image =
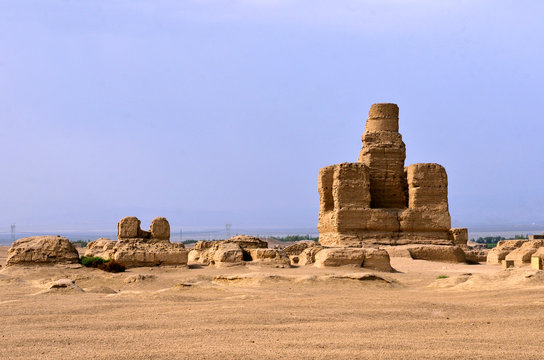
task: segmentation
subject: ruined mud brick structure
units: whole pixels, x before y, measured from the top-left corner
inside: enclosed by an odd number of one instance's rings
[[[145,231],[141,229],[141,221],[135,217],[125,217],[118,222],[118,241],[125,241],[135,239],[142,240],[146,239],[153,240],[164,240],[169,241],[170,237],[170,225],[166,218],[160,217],[153,219],[149,231]]]
[[[405,145],[399,132],[398,111],[397,104],[372,104],[362,139],[363,145],[357,162],[336,164],[322,168],[319,173],[319,184],[320,206],[318,227],[320,244],[333,247],[359,247],[373,244],[378,245],[429,244],[440,245],[465,245],[468,239],[467,229],[451,229],[451,220],[448,208],[447,173],[441,165],[432,163],[421,163],[404,167],[406,153]]]
[[[97,241],[97,249],[93,249],[94,242],[87,245],[86,256],[93,256],[93,252],[99,251],[105,256],[120,262],[129,267],[167,265],[179,265],[186,266],[188,259],[188,252],[182,243],[170,243],[170,226],[166,218],[160,217],[153,219],[149,231],[142,230],[140,220],[135,217],[125,217],[118,222],[118,241],[114,242],[110,240],[111,243]]]

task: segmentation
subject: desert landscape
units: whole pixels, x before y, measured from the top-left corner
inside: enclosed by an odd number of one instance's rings
[[[0,253],[3,268],[0,274],[0,315],[2,319],[0,358],[9,359],[68,358],[90,355],[95,359],[206,358],[331,358],[484,359],[508,358],[525,359],[541,358],[542,350],[544,311],[544,272],[524,267],[503,270],[499,265],[470,265],[435,262],[405,258],[391,258],[391,265],[399,272],[385,273],[353,267],[321,268],[310,266],[279,268],[262,265],[250,265],[218,268],[195,265],[187,267],[154,267],[132,268],[123,273],[113,274],[76,265],[4,267],[7,247],[3,246]],[[77,288],[49,288],[58,279],[72,279]]]
[[[334,0],[191,0],[119,1],[1,0],[0,9],[0,360],[89,359],[214,359],[400,359],[540,359],[544,358],[544,177],[542,84],[544,80],[544,1]]]
[[[467,228],[451,228],[446,170],[438,164],[415,164],[404,168],[405,146],[398,131],[398,107],[394,104],[374,104],[370,110],[358,163],[344,163],[323,168],[319,174],[319,241],[306,240],[274,246],[255,236],[237,235],[225,240],[199,241],[189,246],[172,242],[169,220],[157,216],[146,231],[137,217],[125,217],[117,223],[117,240],[100,238],[79,249],[63,236],[36,236],[19,239],[10,247],[2,246],[0,254],[0,316],[3,320],[0,357],[13,359],[48,358],[70,358],[90,354],[96,359],[203,358],[296,358],[321,359],[354,358],[453,359],[540,358],[542,350],[544,311],[544,234],[521,239],[501,240],[493,250],[469,241]]]

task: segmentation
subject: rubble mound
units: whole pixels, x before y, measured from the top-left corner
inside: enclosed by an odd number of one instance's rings
[[[235,243],[227,242],[221,242],[214,245],[209,251],[208,256],[209,260],[209,264],[214,265],[221,267],[237,265],[242,265],[244,258],[244,254],[242,249],[239,244]]]
[[[440,262],[459,263],[466,262],[466,257],[465,252],[462,247],[458,246],[432,245],[404,245],[402,246],[393,246],[385,247],[385,249],[388,253],[390,257],[397,258],[395,257],[408,258],[416,260],[422,260]]]
[[[133,267],[149,266],[168,265],[186,265],[188,260],[188,253],[183,244],[179,243],[171,243],[168,241],[149,241],[142,239],[134,239],[130,241],[118,242],[115,246],[111,258],[114,260],[123,264],[128,268]]]
[[[170,227],[166,218],[162,217],[158,217],[153,220],[149,231],[143,231],[140,227],[140,221],[135,217],[125,217],[118,222],[118,240],[114,241],[107,239],[99,239],[88,244],[85,255],[100,256],[104,258],[109,258],[123,264],[128,268],[133,267],[165,265],[177,265],[186,266],[188,259],[188,253],[183,244],[179,243],[172,243],[169,241],[170,233]]]
[[[475,264],[487,261],[488,251],[487,249],[473,249],[467,248],[469,249],[464,249],[465,254],[466,262],[470,264]]]
[[[466,262],[465,252],[458,246],[450,246],[428,245],[423,246],[417,246],[409,247],[408,250],[412,258],[412,259],[442,262],[459,263]]]
[[[269,249],[267,242],[255,237],[244,235],[238,235],[226,240],[210,241],[198,241],[189,254],[189,261],[193,263],[208,265],[213,265],[219,267],[247,264],[275,265],[273,266],[286,267],[290,266],[289,258],[282,249]]]
[[[47,293],[50,293],[56,291],[71,292],[69,291],[78,292],[84,292],[84,290],[77,285],[76,285],[74,281],[70,279],[60,279],[55,281],[54,281],[49,284]]]
[[[268,243],[256,237],[245,235],[236,235],[222,242],[229,243],[234,243],[238,245],[245,250],[249,249],[264,248],[268,248]]]
[[[112,256],[114,248],[116,244],[116,241],[110,239],[104,238],[100,238],[96,240],[88,243],[85,250],[84,257],[100,257],[106,259],[110,259]]]
[[[507,255],[506,254],[505,260],[510,260],[514,261],[514,266],[522,266],[523,264],[530,263],[532,255],[537,252],[538,249],[544,246],[544,240],[530,240],[525,242],[519,247],[512,251]]]
[[[261,264],[269,265],[273,265],[277,267],[290,267],[290,261],[289,257],[284,250],[278,249],[260,248],[255,249],[249,249],[252,262],[258,262]]]
[[[389,272],[394,271],[390,264],[390,259],[386,250],[374,248],[324,248],[315,254],[315,266],[320,267],[330,267],[345,266],[362,267],[380,271]]]
[[[304,250],[310,247],[318,246],[318,245],[315,241],[309,240],[303,240],[295,243],[286,247],[283,249],[288,256],[296,255],[300,255]]]
[[[298,259],[297,264],[301,266],[310,265],[315,263],[315,255],[325,248],[319,245],[316,246],[313,246],[309,247],[304,250],[298,255]]]
[[[520,247],[527,241],[523,240],[515,239],[517,240],[502,240],[498,242],[496,247],[490,250],[489,251],[486,260],[487,264],[499,264],[505,259],[508,254]]]
[[[34,236],[25,238],[19,239],[13,243],[8,252],[6,262],[7,266],[19,264],[54,264],[59,263],[63,264],[72,263],[77,263],[79,259],[79,255],[74,245],[66,238],[58,236]]]

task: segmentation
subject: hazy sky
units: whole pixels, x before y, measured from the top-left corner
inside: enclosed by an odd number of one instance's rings
[[[154,216],[166,216],[175,227],[221,227],[228,221],[235,227],[316,227],[318,210],[317,173],[322,166],[357,160],[368,109],[375,102],[396,102],[400,107],[400,130],[407,147],[407,163],[438,162],[446,167],[449,178],[450,211],[455,225],[544,223],[544,28],[543,1],[382,0],[366,1],[330,0],[135,1],[95,0],[52,1],[0,0],[0,231],[8,231],[14,221],[20,230],[113,229],[122,216],[136,215],[147,225]]]

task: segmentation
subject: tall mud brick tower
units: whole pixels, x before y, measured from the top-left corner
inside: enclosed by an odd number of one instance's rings
[[[318,228],[320,233],[319,241],[323,246],[340,247],[359,247],[369,245],[395,245],[414,244],[465,245],[469,234],[466,229],[451,229],[451,220],[448,208],[447,175],[445,170],[441,165],[432,163],[421,163],[404,167],[406,154],[405,145],[399,132],[399,110],[396,104],[383,103],[372,105],[362,138],[363,146],[357,162],[338,164],[322,168],[319,173],[319,184],[320,206]]]

